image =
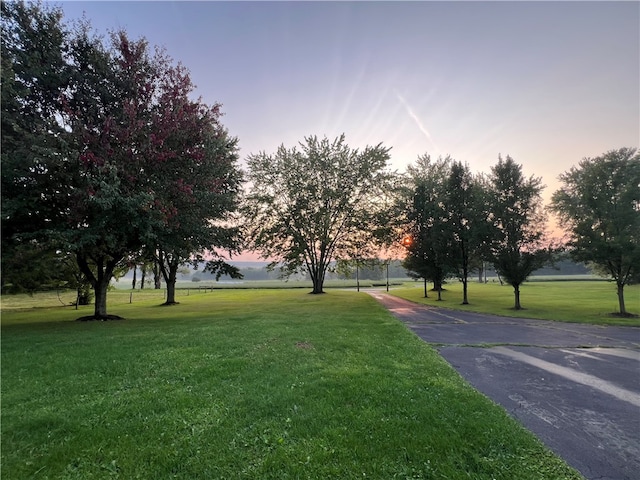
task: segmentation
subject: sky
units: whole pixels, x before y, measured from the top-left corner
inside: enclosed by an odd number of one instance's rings
[[[343,133],[352,148],[381,144],[391,148],[391,168],[401,171],[426,152],[433,157],[449,155],[468,164],[474,172],[488,172],[502,154],[523,165],[525,175],[540,176],[547,187],[543,195],[546,201],[559,186],[557,177],[586,157],[594,157],[613,149],[640,146],[640,2],[206,2],[85,2],[59,2],[68,22],[85,14],[97,31],[124,29],[134,38],[145,37],[151,44],[164,47],[169,55],[189,68],[199,96],[207,103],[222,103],[224,125],[239,141],[241,158],[262,151],[273,154],[281,143],[290,148],[309,135],[335,137]]]

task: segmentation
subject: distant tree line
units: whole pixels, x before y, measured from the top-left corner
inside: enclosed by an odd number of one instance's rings
[[[593,159],[586,159],[559,178],[564,184],[554,195],[549,209],[558,214],[568,232],[569,240],[565,242],[550,238],[546,230],[547,213],[542,204],[542,178],[525,177],[521,166],[510,157],[499,157],[489,174],[473,174],[467,165],[447,157],[433,160],[427,155],[422,156],[407,170],[396,207],[397,228],[404,236],[403,243],[407,250],[404,265],[414,277],[424,279],[427,297],[426,281],[432,281],[439,300],[443,281],[449,277],[457,277],[463,284],[463,303],[468,303],[467,283],[470,273],[491,266],[501,280],[514,288],[514,309],[521,309],[520,286],[531,274],[558,260],[561,254],[568,255],[573,261],[589,265],[592,271],[608,276],[616,282],[620,315],[627,315],[624,299],[624,286],[638,280],[640,272],[640,156],[636,149],[622,148]]]
[[[623,288],[640,277],[640,156],[635,148],[623,148],[584,160],[560,177],[562,184],[547,210],[542,204],[542,178],[523,174],[523,167],[509,156],[500,156],[488,173],[473,173],[467,164],[448,157],[433,159],[425,152],[403,174],[389,170],[390,149],[381,144],[355,149],[348,146],[344,134],[335,139],[308,136],[295,146],[248,155],[246,172],[238,167],[238,142],[221,123],[221,105],[198,100],[187,69],[141,39],[131,40],[125,31],[114,32],[104,41],[86,21],[66,26],[60,8],[21,2],[2,2],[1,35],[2,291],[32,291],[46,284],[95,293],[94,319],[107,319],[107,289],[112,279],[138,265],[143,282],[152,275],[156,286],[165,281],[168,305],[175,303],[175,284],[181,268],[203,264],[214,277],[241,278],[241,272],[228,261],[243,250],[255,251],[272,261],[268,268],[279,276],[308,275],[313,284],[312,293],[321,294],[327,275],[379,274],[377,257],[404,258],[402,266],[425,286],[431,281],[439,297],[445,279],[458,278],[463,284],[462,303],[469,303],[468,279],[489,264],[514,291],[514,308],[521,308],[520,287],[527,278],[562,251],[616,282],[620,314],[627,314]],[[549,210],[558,215],[569,236],[563,243],[551,238],[546,229]]]
[[[355,279],[358,274],[360,279],[375,280],[381,280],[387,277],[387,262],[389,278],[408,278],[407,270],[403,267],[401,260],[393,260],[387,261],[376,258],[370,259],[362,259],[356,263],[355,261],[350,261],[332,262],[327,273],[327,279],[342,279],[351,280]],[[266,265],[262,267],[256,267],[236,266],[242,275],[243,280],[251,281],[272,280],[277,280],[281,278],[281,273],[276,269],[274,270]],[[188,272],[188,276],[195,277],[200,281],[220,280],[227,281],[234,279],[226,274],[218,278],[213,273],[198,270],[194,272]]]

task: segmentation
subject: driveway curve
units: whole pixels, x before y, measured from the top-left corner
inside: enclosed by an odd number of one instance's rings
[[[640,478],[640,328],[588,325],[504,317],[443,309],[414,303],[376,290],[367,291],[422,339],[437,348],[442,357],[478,390],[506,409],[508,413],[537,435],[544,443],[590,480],[634,480]]]

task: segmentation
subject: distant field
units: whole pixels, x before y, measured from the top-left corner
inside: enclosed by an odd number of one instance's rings
[[[610,313],[618,311],[618,302],[615,284],[607,281],[577,281],[573,280],[555,281],[545,281],[541,280],[526,282],[521,288],[521,303],[524,309],[519,311],[513,310],[514,299],[513,288],[506,284],[501,286],[497,281],[484,284],[470,281],[468,289],[469,305],[462,305],[462,284],[456,281],[445,285],[446,291],[442,293],[443,301],[437,302],[437,292],[428,292],[429,298],[423,298],[423,282],[405,283],[403,288],[393,289],[391,294],[410,300],[440,307],[509,316],[595,324],[640,326],[640,318],[629,319],[612,317]],[[640,315],[640,285],[625,286],[625,302],[628,311]]]
[[[306,479],[455,479],[500,480],[581,479],[580,475],[566,465],[504,411],[468,385],[433,349],[417,338],[367,294],[332,289],[325,295],[310,295],[302,290],[262,290],[219,290],[187,295],[182,292],[179,306],[160,307],[153,291],[129,304],[119,302],[128,292],[113,292],[111,312],[127,318],[121,321],[78,323],[70,320],[85,312],[63,307],[3,311],[1,343],[2,400],[1,419],[3,480],[42,479]]]

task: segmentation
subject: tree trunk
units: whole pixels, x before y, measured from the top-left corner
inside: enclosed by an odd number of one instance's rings
[[[462,304],[465,305],[469,304],[468,299],[468,280],[465,276],[462,280],[463,286],[463,299]]]
[[[175,295],[176,279],[174,274],[174,277],[169,279],[166,283],[167,298],[165,304],[166,305],[171,305],[179,303],[175,301]]]
[[[135,290],[136,286],[137,278],[137,265],[134,264],[133,271],[132,289]]]
[[[144,265],[141,265],[141,274],[140,289],[143,290],[144,288],[145,282],[146,280],[147,268],[146,264],[142,264]]]
[[[161,289],[161,277],[160,268],[158,262],[154,261],[153,273],[154,275],[154,289]]]
[[[465,259],[462,270],[463,276],[462,274],[463,292],[463,299],[462,304],[466,306],[469,302],[468,301],[468,277],[469,273],[468,268],[468,263]]]
[[[307,270],[312,281],[313,287],[312,294],[320,294],[324,293],[323,289],[324,279],[324,271],[319,266],[315,265],[311,265],[307,264]]]
[[[617,295],[618,297],[620,314],[623,315],[627,315],[624,298],[624,284],[623,284],[619,282],[617,284]]]
[[[520,291],[519,284],[517,285],[513,285],[514,291],[515,302],[514,307],[515,310],[519,310],[521,309],[520,298]]]
[[[170,264],[169,269],[165,277],[167,296],[166,300],[165,305],[173,305],[178,303],[175,299],[177,274],[178,265]]]
[[[314,273],[316,274],[312,273],[311,276],[313,287],[312,294],[320,294],[324,293],[323,288],[323,280],[322,275],[318,272]]]
[[[94,290],[95,298],[93,317],[82,318],[85,320],[93,319],[100,320],[105,320],[111,318],[121,318],[116,316],[109,316],[107,312],[107,292],[114,270],[120,259],[106,259],[103,257],[98,259],[93,267],[90,267],[87,258],[78,253],[76,257],[80,270],[90,282]]]
[[[424,278],[424,298],[428,298],[428,283],[426,278]]]
[[[442,287],[440,287],[439,289],[438,287],[437,293],[438,291],[438,296],[437,301],[442,301],[441,293],[442,291]]]
[[[105,274],[101,279],[94,284],[95,302],[94,317],[97,319],[108,319],[107,308],[107,293],[110,280],[111,276],[107,277]]]

